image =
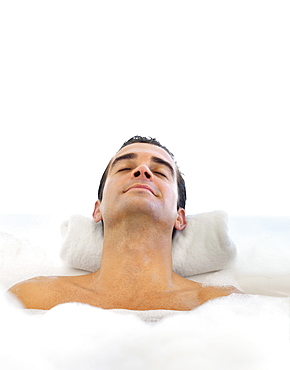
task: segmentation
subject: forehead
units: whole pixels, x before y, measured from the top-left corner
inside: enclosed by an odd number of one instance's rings
[[[159,157],[170,163],[173,167],[175,167],[175,163],[171,156],[162,148],[155,145],[144,143],[135,143],[127,146],[121,149],[112,159],[113,162],[116,157],[130,153],[134,153],[139,157],[145,159],[149,159],[153,156],[155,157]]]

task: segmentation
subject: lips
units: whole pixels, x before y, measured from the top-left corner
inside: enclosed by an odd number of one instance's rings
[[[144,189],[149,191],[154,195],[155,195],[154,191],[147,185],[141,184],[136,184],[132,186],[127,189],[126,192],[132,189]]]

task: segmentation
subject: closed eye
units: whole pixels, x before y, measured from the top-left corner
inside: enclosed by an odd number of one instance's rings
[[[166,178],[168,177],[163,173],[156,171],[154,171],[154,173],[162,176]]]
[[[117,171],[120,172],[125,171],[129,171],[132,169],[130,168],[123,168]]]

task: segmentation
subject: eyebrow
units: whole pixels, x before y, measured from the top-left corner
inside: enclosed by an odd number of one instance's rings
[[[119,162],[124,160],[128,160],[135,159],[138,157],[136,153],[129,153],[120,156],[116,158],[115,159],[112,163],[111,168],[112,168]],[[172,175],[174,176],[174,169],[169,162],[166,161],[158,157],[152,156],[151,159],[152,162],[166,166],[170,170]]]
[[[174,176],[174,170],[170,163],[158,157],[154,157],[154,155],[151,159],[153,162],[159,164],[164,165],[170,169],[172,175]]]
[[[112,169],[119,161],[126,160],[135,159],[137,158],[137,154],[133,153],[127,153],[129,154],[125,154],[116,158],[113,162],[111,166]]]

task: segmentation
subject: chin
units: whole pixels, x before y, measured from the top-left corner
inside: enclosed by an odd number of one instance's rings
[[[145,203],[147,202],[136,202],[136,203],[128,205],[122,217],[130,219],[134,221],[138,220],[140,222],[145,222],[147,221],[156,225],[161,224],[165,225],[174,224],[174,221],[172,211],[163,208],[151,202]]]
[[[128,201],[125,208],[127,212],[128,213],[140,213],[138,214],[147,213],[153,214],[156,213],[158,211],[158,207],[157,206],[154,202],[147,199],[139,199],[129,202]]]

